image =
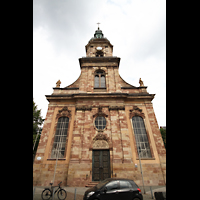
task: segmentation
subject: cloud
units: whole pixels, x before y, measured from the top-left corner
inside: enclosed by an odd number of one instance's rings
[[[33,85],[34,98],[39,108],[41,105],[43,118],[45,117],[48,104],[44,95],[53,93],[52,87],[55,87],[57,80],[61,80],[61,87],[64,87],[74,82],[80,76],[80,70],[78,58],[86,55],[85,50],[85,46],[93,35],[97,27],[97,22],[101,22],[100,27],[104,34],[114,46],[113,51],[113,55],[121,58],[119,72],[123,79],[133,85],[139,86],[138,82],[140,77],[148,87],[147,90],[150,93],[157,93],[153,101],[155,110],[159,125],[165,125],[165,94],[166,88],[165,84],[166,52],[166,1],[164,0],[75,0],[34,0],[33,5]]]

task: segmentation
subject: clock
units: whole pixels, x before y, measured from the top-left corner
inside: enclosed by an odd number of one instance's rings
[[[95,48],[98,50],[102,50],[102,47],[98,46],[100,47]]]

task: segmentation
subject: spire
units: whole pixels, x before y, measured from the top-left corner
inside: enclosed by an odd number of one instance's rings
[[[98,28],[100,27],[97,28],[99,29],[95,31],[94,38],[104,38],[103,35],[102,31]]]
[[[99,41],[99,39],[103,39],[100,41],[107,40],[109,42],[110,42],[105,36],[104,38],[104,34],[103,34],[101,29],[100,31],[99,24],[100,24],[98,21],[97,25],[98,23],[98,27],[96,31],[95,32],[94,37],[92,37],[89,41],[89,42],[94,40]]]
[[[103,35],[102,31],[99,29],[99,25],[100,23],[98,21],[97,25],[98,23],[98,30],[95,31],[94,38],[104,38]]]

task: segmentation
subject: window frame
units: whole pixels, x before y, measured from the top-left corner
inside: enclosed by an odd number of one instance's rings
[[[58,154],[58,159],[64,159],[66,155],[66,145],[68,140],[69,122],[69,117],[63,116],[62,116],[58,118],[56,129],[54,137],[54,143],[53,141],[50,157],[50,159],[56,159]]]
[[[97,70],[96,72],[95,70],[94,77],[94,89],[106,89],[106,75],[105,71],[101,70]],[[96,82],[97,83],[95,79],[95,77],[98,77],[98,86],[97,86]],[[100,87],[103,85],[105,87]],[[103,79],[104,76],[104,81]]]
[[[129,181],[127,180],[119,180],[119,188],[120,190],[124,189],[128,189],[133,188],[133,187]],[[122,187],[122,183],[125,183],[123,182],[127,183],[128,187]]]
[[[105,129],[107,125],[107,121],[105,117],[101,115],[100,115],[96,117],[95,117],[94,121],[94,125],[97,131],[101,131],[105,130]],[[99,117],[103,117],[101,118],[105,119],[105,125],[104,124],[103,122],[104,120],[102,120],[102,128],[104,126],[106,126],[102,129],[99,129],[96,124],[96,119]],[[99,119],[98,121],[100,121]],[[101,126],[100,124],[99,126]]]
[[[154,157],[151,148],[148,133],[146,129],[145,123],[143,117],[136,115],[131,117],[131,120],[133,131],[136,144],[136,147],[138,156],[139,156],[138,149],[138,145],[142,151],[142,153],[140,153],[140,158],[143,159],[154,159]],[[134,117],[139,119],[142,121],[135,121],[139,123],[134,124],[133,119]],[[141,125],[142,123],[143,127],[141,129]],[[145,155],[146,153],[146,156],[143,155]],[[142,148],[143,147],[145,148]],[[145,151],[145,154],[144,153]]]
[[[119,190],[119,180],[114,180],[110,181],[110,182],[106,184],[104,188],[106,187],[107,189],[108,193],[109,192],[116,190]],[[110,190],[111,189],[107,187],[109,184],[114,184],[112,183],[117,183],[117,188],[113,188]]]

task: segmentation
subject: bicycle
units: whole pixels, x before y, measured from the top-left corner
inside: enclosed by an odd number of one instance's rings
[[[54,193],[55,194],[57,192],[58,199],[60,200],[64,200],[67,196],[67,192],[63,189],[60,187],[60,185],[62,182],[62,181],[57,185],[59,186],[52,186],[53,183],[50,183],[51,187],[52,188],[45,188],[42,192],[41,196],[43,200],[47,200],[50,199],[53,193],[53,188],[58,187],[57,191],[56,189]]]

